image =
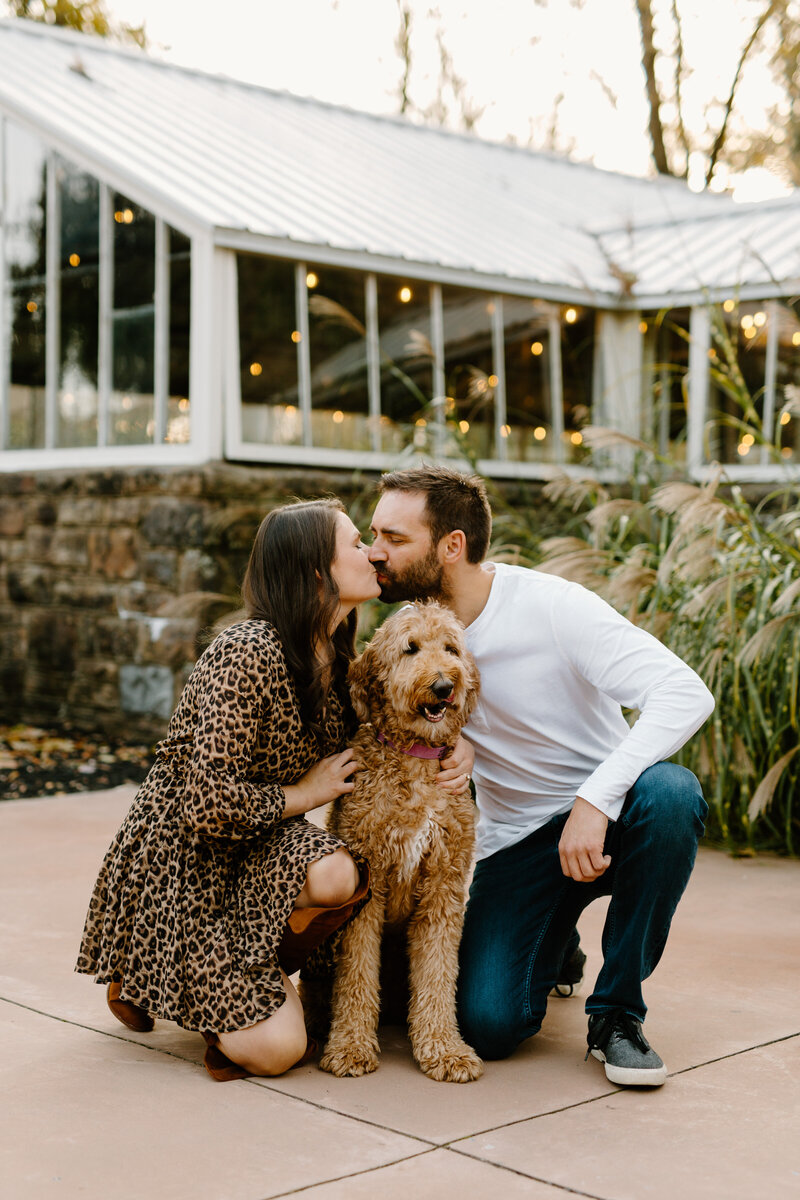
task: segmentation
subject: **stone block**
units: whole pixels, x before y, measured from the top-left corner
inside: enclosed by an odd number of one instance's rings
[[[108,508],[106,502],[93,497],[75,497],[69,496],[62,499],[58,507],[58,523],[62,526],[100,526],[108,524]]]
[[[142,714],[167,718],[172,714],[174,695],[174,686],[173,673],[168,667],[150,664],[142,665],[127,664],[120,667],[119,674],[119,697],[121,706],[126,713]]]
[[[136,576],[138,568],[137,539],[135,532],[131,529],[113,527],[91,530],[88,535],[87,543],[89,567],[92,572],[113,579],[132,579]]]
[[[30,508],[30,517],[32,521],[42,525],[48,526],[56,523],[58,516],[58,510],[55,504],[51,498],[47,497],[43,499],[37,499]]]
[[[53,597],[56,603],[77,608],[112,611],[116,608],[116,598],[114,590],[111,586],[89,580],[84,575],[73,574],[68,577],[57,580],[53,588]]]
[[[202,546],[204,541],[204,509],[201,505],[176,499],[164,499],[156,502],[142,520],[140,528],[143,536],[150,545],[175,547],[194,546]]]
[[[0,499],[0,537],[17,537],[25,533],[26,515],[24,503],[17,499]]]
[[[159,549],[144,554],[141,558],[141,571],[143,579],[146,583],[154,583],[169,588],[175,587],[176,583],[178,556],[175,550]]]
[[[137,525],[149,506],[145,497],[138,496],[129,496],[113,497],[107,501],[107,521],[110,526],[120,525]]]
[[[60,614],[56,615],[49,611],[32,613],[26,623],[29,649],[28,660],[44,673],[53,672],[61,674],[71,674],[75,669],[77,658],[77,628],[74,616]]]
[[[40,525],[30,525],[26,531],[24,549],[25,557],[30,560],[44,562],[48,561],[51,554],[54,532],[51,527]]]
[[[178,590],[180,594],[198,591],[221,591],[226,590],[222,585],[222,572],[218,563],[211,555],[200,549],[189,549],[182,555],[178,577]]]
[[[82,529],[69,529],[57,528],[54,532],[50,555],[50,562],[57,566],[86,568],[89,564],[89,557],[86,531]]]
[[[18,565],[10,566],[8,570],[7,581],[8,594],[10,601],[16,604],[32,604],[45,605],[52,601],[54,594],[52,574],[48,569],[34,564],[24,563]]]

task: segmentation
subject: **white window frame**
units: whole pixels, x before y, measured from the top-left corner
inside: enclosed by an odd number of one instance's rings
[[[46,325],[45,330],[45,447],[8,450],[11,362],[9,294],[7,290],[4,225],[0,224],[0,473],[40,469],[178,465],[195,465],[222,457],[221,319],[224,315],[215,282],[219,268],[212,227],[199,223],[143,190],[131,180],[60,141],[44,136],[35,123],[0,111],[0,211],[5,212],[5,130],[7,120],[40,139],[47,153]],[[59,269],[58,206],[56,163],[59,157],[98,180],[100,201],[98,335],[98,443],[82,447],[60,447],[55,444],[58,436],[58,381],[60,370]],[[113,220],[112,193],[119,192],[154,215],[156,226],[155,276],[154,439],[135,445],[109,446],[109,402],[111,390],[113,275]],[[169,444],[158,440],[166,430],[169,361],[168,356],[169,244],[168,225],[191,239],[190,357],[189,388],[191,430],[189,442]]]

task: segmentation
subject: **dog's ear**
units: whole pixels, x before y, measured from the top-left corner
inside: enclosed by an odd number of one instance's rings
[[[480,676],[473,656],[467,650],[463,657],[465,669],[466,697],[463,711],[465,724],[477,704],[480,687]]]
[[[353,708],[359,721],[363,723],[370,720],[371,713],[379,708],[382,691],[382,686],[377,676],[376,665],[376,654],[371,646],[367,646],[363,653],[351,663],[348,672],[348,681]]]

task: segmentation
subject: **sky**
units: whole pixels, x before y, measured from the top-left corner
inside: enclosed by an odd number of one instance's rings
[[[637,21],[633,0],[413,0],[411,95],[422,108],[432,100],[439,69],[435,30],[442,26],[456,72],[465,80],[470,98],[484,109],[476,132],[498,142],[509,137],[540,149],[548,145],[557,96],[558,147],[604,168],[643,176],[651,169],[646,135],[647,117]],[[401,62],[394,44],[399,25],[397,0],[228,0],[222,7],[192,0],[107,0],[112,14],[130,24],[145,22],[155,55],[182,64],[370,112],[397,113]],[[689,124],[704,128],[709,97],[727,95],[747,21],[751,23],[758,0],[681,0],[686,58],[696,66],[684,87]],[[749,69],[739,99],[743,119],[758,126],[772,90],[766,65]],[[735,199],[753,199],[783,192],[771,178],[757,172],[733,180]],[[690,165],[690,184],[698,185],[701,163]]]

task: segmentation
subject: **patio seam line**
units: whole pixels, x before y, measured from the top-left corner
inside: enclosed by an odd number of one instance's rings
[[[345,1113],[328,1104],[302,1097],[268,1082],[268,1077],[249,1077],[240,1081],[303,1103],[320,1110],[332,1113],[386,1132],[418,1142],[427,1149],[419,1152],[424,1154],[433,1149],[447,1149],[478,1161],[484,1161],[496,1166],[501,1166],[459,1147],[458,1143],[500,1130],[508,1129],[520,1124],[580,1108],[628,1090],[623,1088],[615,1088],[578,1102],[499,1124],[442,1142],[435,1142],[356,1115]],[[165,1048],[148,1044],[120,1034],[107,1032],[68,1018],[57,1016],[0,995],[0,1003],[6,1003],[32,1013],[100,1035],[141,1047],[146,1050],[166,1055],[199,1068],[201,1064]],[[706,1066],[800,1037],[799,1031],[693,1065],[673,1073],[669,1078],[675,1078]],[[608,1200],[588,1193],[576,1193],[588,1196],[592,1200]]]
[[[350,1113],[343,1112],[336,1108],[270,1085],[267,1077],[247,1077],[237,1082],[253,1085],[261,1089],[315,1108],[382,1131],[417,1142],[425,1148],[421,1153],[425,1153],[429,1150],[441,1148],[441,1144]],[[166,1048],[146,1043],[124,1035],[99,1029],[65,1017],[60,1017],[0,995],[0,1003],[6,1003],[37,1015],[93,1033],[139,1047],[149,1052],[163,1054],[201,1070],[202,1064]]]
[[[558,1114],[589,1105],[608,1097],[631,1092],[630,1088],[616,1087],[611,1090],[583,1100],[554,1109],[499,1124],[455,1139],[442,1145],[463,1154],[469,1153],[457,1147],[457,1143],[527,1122]],[[744,1049],[684,1068],[668,1075],[668,1079],[677,1077],[716,1063],[800,1037],[800,1030]]]
[[[278,1200],[282,1197],[296,1195],[317,1187],[325,1187],[331,1184],[365,1176],[380,1170],[433,1153],[441,1147],[435,1145],[431,1145],[419,1152],[407,1155],[389,1162],[331,1178],[317,1184],[307,1184],[279,1193],[274,1193],[262,1200]]]
[[[520,1177],[540,1182],[550,1187],[566,1192],[566,1193],[583,1197],[587,1200],[615,1200],[609,1196],[600,1196],[594,1193],[589,1193],[577,1188],[542,1177],[533,1175],[518,1168],[514,1168],[487,1158],[482,1157],[476,1154],[471,1154],[454,1146],[446,1147],[454,1153],[471,1160],[481,1162],[499,1169],[506,1170]]]

